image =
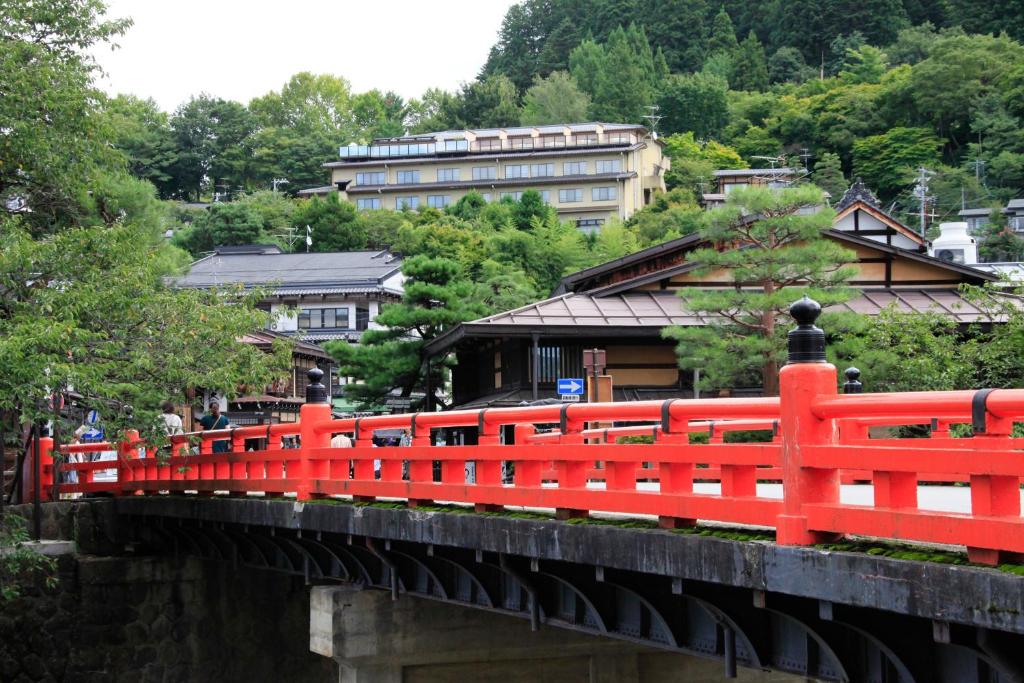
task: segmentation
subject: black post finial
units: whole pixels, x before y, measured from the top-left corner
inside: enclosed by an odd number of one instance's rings
[[[825,336],[823,331],[813,324],[821,313],[821,305],[805,295],[800,299],[791,305],[789,311],[799,326],[788,332],[788,362],[793,363],[826,362],[825,345]]]
[[[847,380],[843,387],[843,394],[849,394],[862,393],[863,386],[859,379],[861,372],[858,368],[851,366],[844,371]]]
[[[305,399],[306,403],[328,403],[327,389],[321,382],[324,375],[323,371],[316,367],[312,367],[307,373],[308,382]]]

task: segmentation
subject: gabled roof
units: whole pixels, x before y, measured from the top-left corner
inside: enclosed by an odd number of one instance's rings
[[[272,254],[215,254],[201,259],[193,264],[188,274],[178,279],[176,283],[179,287],[204,288],[239,284],[245,287],[258,287],[272,284],[280,294],[293,290],[300,290],[305,293],[326,288],[380,287],[385,279],[401,270],[401,258],[385,251]]]
[[[924,238],[916,232],[905,225],[893,216],[877,206],[860,199],[857,199],[849,203],[838,212],[835,219],[837,221],[854,212],[860,210],[867,213],[902,235],[923,246],[926,242]]]
[[[665,242],[619,258],[564,276],[555,289],[553,296],[569,292],[590,291],[594,293],[610,294],[657,281],[695,268],[699,265],[684,259],[681,254],[701,246],[702,240],[699,235],[694,234]],[[826,235],[841,242],[876,249],[881,252],[952,271],[977,283],[996,280],[991,274],[972,267],[943,261],[924,254],[902,249],[877,241],[858,236],[849,232],[832,229],[825,231]],[[639,264],[679,253],[680,260],[672,264],[599,286],[595,284],[596,279],[613,274],[617,271],[640,270]]]

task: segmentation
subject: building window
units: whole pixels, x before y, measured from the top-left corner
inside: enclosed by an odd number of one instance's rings
[[[540,177],[550,177],[555,175],[554,170],[554,163],[547,163],[545,164],[535,164],[531,165],[531,176],[535,178]]]
[[[448,206],[451,202],[451,196],[447,195],[431,195],[427,197],[427,206],[433,208],[443,208]]]
[[[610,133],[606,134],[606,144],[628,144],[632,142],[632,138],[631,134],[618,132],[620,133]]]
[[[547,135],[541,137],[538,142],[540,147],[546,148],[565,147],[566,141],[564,135]]]
[[[497,178],[497,167],[493,166],[487,166],[483,167],[474,167],[472,171],[472,176],[474,181],[487,180],[493,180]]]
[[[589,133],[587,134],[580,134],[570,137],[570,144],[580,146],[587,145],[594,145],[598,143],[598,137],[596,133]]]
[[[529,165],[509,165],[505,167],[505,179],[522,178],[529,178]]]
[[[414,210],[419,207],[419,196],[407,196],[405,197],[400,197],[396,198],[396,209],[398,210],[409,209]]]
[[[595,234],[599,232],[604,223],[604,219],[578,219],[576,223],[577,228],[582,232],[586,234]]]
[[[508,139],[510,148],[516,150],[529,149],[533,148],[533,137],[514,137]]]
[[[461,139],[457,140],[451,139],[444,141],[444,151],[468,151],[469,144],[467,140]]]
[[[359,331],[365,330],[368,328],[369,318],[369,310],[367,306],[357,304],[356,309],[356,316],[355,320],[356,324],[355,329]]]
[[[384,172],[369,172],[365,173],[356,173],[356,185],[384,185],[386,182]]]
[[[596,173],[600,174],[607,173],[617,173],[621,171],[621,159],[614,159],[612,160],[598,160],[596,163]]]
[[[493,138],[491,139],[478,139],[476,143],[478,151],[484,151],[501,150],[501,142],[500,138]]]
[[[539,192],[541,196],[543,201],[546,203],[550,203],[550,191],[546,190],[544,190]]]
[[[563,165],[563,175],[583,175],[587,174],[587,162],[565,162]]]
[[[602,201],[617,200],[617,187],[613,186],[607,186],[605,187],[596,187],[592,188],[592,201]]]
[[[481,193],[481,195],[485,201],[490,202],[491,202],[493,196],[491,192],[483,192],[485,193]]]
[[[377,209],[381,209],[381,200],[378,196],[373,198],[358,198],[356,201],[356,206],[358,210]]]
[[[406,170],[404,171],[397,171],[397,184],[416,184],[420,183],[420,170]]]
[[[499,193],[502,200],[509,199],[516,201],[520,200],[522,196],[522,191],[508,191]]]
[[[582,202],[582,189],[564,189],[559,191],[559,203],[567,203]]]
[[[303,329],[350,329],[349,308],[343,308],[324,308],[300,309],[298,317],[298,328]]]
[[[450,182],[459,181],[460,177],[460,169],[456,168],[437,169],[437,182]]]

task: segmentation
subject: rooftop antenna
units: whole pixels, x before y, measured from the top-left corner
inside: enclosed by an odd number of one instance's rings
[[[657,134],[656,127],[657,125],[663,117],[659,113],[660,109],[658,105],[648,105],[646,108],[648,109],[649,113],[641,117],[648,121],[648,127],[652,139],[657,139]]]

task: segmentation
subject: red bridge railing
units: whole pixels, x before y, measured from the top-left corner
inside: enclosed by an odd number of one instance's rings
[[[245,427],[173,437],[169,454],[159,457],[132,435],[122,444],[92,444],[61,447],[63,455],[117,450],[117,461],[63,462],[61,472],[78,472],[78,482],[53,484],[53,466],[46,459],[42,484],[62,494],[107,492],[117,495],[173,493],[295,495],[298,500],[339,495],[361,500],[404,499],[414,506],[436,501],[474,504],[481,511],[510,506],[554,509],[560,518],[600,512],[656,516],[664,527],[692,525],[701,520],[774,527],[782,544],[812,544],[855,535],[966,546],[971,560],[991,564],[1024,553],[1020,482],[1024,474],[1024,440],[1012,438],[1013,421],[1024,421],[1024,390],[999,390],[839,395],[835,368],[824,360],[824,336],[813,324],[821,308],[807,298],[790,309],[800,324],[790,335],[790,363],[780,371],[780,397],[554,405],[333,419],[318,369],[311,370],[309,392],[298,423]],[[969,514],[919,509],[918,481],[961,481],[970,484]],[[873,504],[856,506],[839,501],[842,480],[873,482]],[[930,424],[931,438],[869,438],[869,428]],[[438,429],[476,428],[476,445],[432,446]],[[382,429],[407,429],[413,439],[409,447],[373,447],[373,432]],[[762,442],[726,443],[722,437],[729,431],[761,431]],[[759,496],[758,483],[782,481],[782,497]],[[951,438],[948,427],[959,422],[973,425],[971,438]],[[697,492],[694,482],[719,481],[718,492]],[[352,448],[331,447],[333,435],[349,435]],[[651,443],[616,443],[629,436],[650,436]],[[113,468],[117,477],[98,480],[96,472]],[[691,443],[691,434],[709,434],[708,443]],[[228,441],[228,452],[215,452],[214,443]],[[49,454],[53,444],[44,440],[43,451]]]

